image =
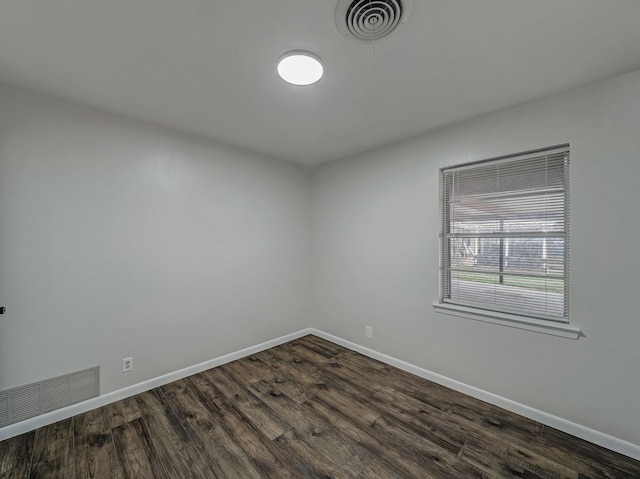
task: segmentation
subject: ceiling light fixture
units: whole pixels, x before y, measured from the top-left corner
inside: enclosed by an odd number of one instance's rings
[[[292,84],[302,86],[314,84],[322,78],[324,73],[324,68],[322,62],[315,54],[305,51],[290,51],[281,56],[278,61],[277,68],[278,75],[285,81]]]

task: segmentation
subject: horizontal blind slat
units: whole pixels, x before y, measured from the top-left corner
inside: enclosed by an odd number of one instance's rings
[[[442,299],[460,304],[471,303],[479,307],[561,320],[568,319],[569,241],[569,189],[568,178],[569,154],[568,145],[556,148],[442,169],[442,192],[443,222],[441,235],[442,247]]]

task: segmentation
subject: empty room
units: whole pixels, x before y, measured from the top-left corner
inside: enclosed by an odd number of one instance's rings
[[[640,5],[637,0],[181,0],[0,0],[0,478],[405,478],[636,479],[640,477]]]

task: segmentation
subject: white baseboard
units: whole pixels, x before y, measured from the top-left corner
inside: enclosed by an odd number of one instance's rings
[[[367,356],[475,398],[497,406],[585,440],[629,457],[640,460],[640,445],[634,444],[511,400],[466,384],[352,342],[313,328],[306,328],[293,333],[234,352],[112,392],[73,405],[0,428],[0,441],[4,440],[71,417],[178,380],[299,338],[308,334],[312,334]]]
[[[256,353],[296,339],[311,333],[312,329],[308,328],[249,347],[167,374],[115,391],[75,404],[0,428],[0,441],[13,437],[106,405],[169,383]]]
[[[635,459],[640,461],[640,445],[634,444],[539,410],[463,383],[390,356],[313,328],[311,328],[309,333],[327,340],[377,360],[467,395],[536,421],[605,448]]]

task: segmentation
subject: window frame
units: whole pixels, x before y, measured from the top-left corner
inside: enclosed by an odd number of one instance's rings
[[[570,224],[569,219],[570,206],[569,201],[569,168],[568,157],[563,168],[564,177],[563,181],[564,201],[562,211],[564,216],[563,289],[563,299],[564,305],[563,316],[549,316],[524,310],[510,310],[502,306],[488,307],[488,303],[478,305],[465,303],[464,300],[453,300],[445,297],[447,291],[451,291],[451,254],[449,242],[452,233],[447,230],[446,219],[450,217],[450,210],[446,208],[452,204],[447,202],[446,181],[445,174],[504,163],[511,164],[537,159],[566,150],[567,156],[570,151],[569,145],[565,144],[535,150],[440,168],[439,173],[440,225],[439,252],[439,301],[433,304],[434,309],[439,313],[497,324],[569,338],[576,339],[581,335],[580,329],[574,325],[570,324],[568,315],[570,250],[569,237]],[[449,285],[444,284],[448,278]],[[502,268],[499,275],[502,277]],[[506,190],[510,192],[519,190]]]

